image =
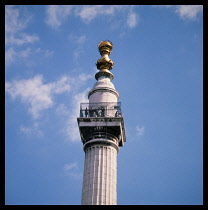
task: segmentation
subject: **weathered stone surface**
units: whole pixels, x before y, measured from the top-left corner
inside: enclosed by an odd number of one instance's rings
[[[81,205],[116,205],[117,201],[117,193],[116,189],[117,183],[117,151],[114,147],[110,146],[98,145],[94,144],[94,145],[86,149],[85,158],[84,174],[83,181],[82,198]]]

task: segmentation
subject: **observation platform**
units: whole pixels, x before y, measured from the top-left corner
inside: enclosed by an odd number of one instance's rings
[[[80,134],[83,144],[84,144],[91,140],[96,139],[105,139],[113,141],[119,146],[123,146],[123,145],[126,140],[124,125],[124,122],[121,110],[121,103],[119,102],[101,102],[99,103],[81,103],[80,106],[80,117],[77,118]]]

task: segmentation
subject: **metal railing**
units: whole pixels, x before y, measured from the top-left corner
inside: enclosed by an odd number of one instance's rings
[[[81,103],[80,106],[80,117],[122,117],[121,106],[121,102],[101,102],[99,103]]]

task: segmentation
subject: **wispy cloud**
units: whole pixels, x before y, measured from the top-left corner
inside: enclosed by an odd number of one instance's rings
[[[75,38],[75,41],[79,44],[83,44],[86,40],[86,36],[82,35],[80,36]]]
[[[23,104],[24,103],[28,111],[31,115],[34,122],[33,126],[21,126],[20,131],[25,134],[32,134],[36,129],[38,132],[38,125],[37,120],[40,120],[46,110],[52,108],[56,103],[56,113],[64,118],[64,122],[65,126],[62,128],[62,132],[68,141],[75,141],[80,140],[78,127],[76,119],[79,115],[79,108],[81,102],[87,102],[87,92],[89,91],[89,87],[83,91],[80,91],[80,87],[81,87],[90,79],[94,77],[94,74],[90,74],[88,75],[83,73],[74,77],[63,75],[58,80],[48,83],[44,82],[43,75],[37,75],[30,79],[14,80],[10,82],[6,81],[5,88],[6,92],[12,97],[13,100],[19,98]],[[69,99],[69,105],[62,104],[57,104],[55,95],[63,93],[71,93],[68,95]]]
[[[192,21],[196,20],[198,13],[199,15],[202,11],[203,13],[203,5],[159,5],[155,6],[154,4],[154,7],[163,8],[173,9],[174,10],[176,14],[178,14],[180,18],[186,20],[184,19],[192,20]]]
[[[87,95],[90,89],[89,88],[85,90],[85,91],[74,94],[73,97],[72,101],[73,101],[71,113],[70,118],[68,118],[68,122],[67,120],[65,131],[68,137],[71,141],[80,141],[80,137],[79,130],[77,124],[77,118],[79,115],[80,103],[83,102],[88,102]]]
[[[18,9],[11,5],[6,5],[5,8],[5,31],[13,34],[24,29],[27,25],[31,19],[31,15],[27,15],[21,16],[19,9]]]
[[[58,80],[54,82],[48,84],[43,82],[43,78],[42,75],[38,75],[30,79],[18,80],[14,80],[11,82],[6,82],[6,91],[10,94],[13,99],[16,99],[18,96],[24,104],[25,103],[28,107],[28,109],[34,119],[38,119],[39,118],[42,111],[47,109],[53,106],[54,102],[53,100],[53,96],[54,94],[58,94],[69,91],[71,87],[70,82],[70,78],[69,78],[65,76],[62,77]]]
[[[40,47],[36,49],[35,52],[36,53],[38,53],[44,56],[44,57],[48,57],[53,55],[54,53],[55,52],[47,49],[48,50],[41,49]]]
[[[10,5],[6,5],[5,10],[5,41],[6,47],[5,58],[5,62],[7,66],[13,64],[18,61],[23,61],[27,64],[28,62],[28,58],[35,53],[39,53],[43,55],[44,57],[48,57],[52,55],[53,51],[41,49],[36,47],[36,50],[33,50],[32,45],[39,42],[40,38],[37,34],[25,32],[30,24],[31,24],[33,16],[29,13],[25,7],[19,7]]]
[[[50,26],[54,28],[55,28],[59,27],[68,16],[70,14],[71,8],[73,6],[67,5],[49,5],[46,10],[46,17],[45,22]]]
[[[139,17],[138,13],[135,11],[136,5],[49,5],[46,10],[46,17],[45,22],[50,26],[54,28],[58,28],[62,25],[64,21],[66,21],[69,16],[70,15],[79,17],[84,23],[88,24],[97,18],[105,16],[106,18],[110,17],[109,18],[120,21],[117,17],[121,17],[126,20],[126,26],[130,28],[134,28],[138,25]],[[203,5],[161,5],[155,6],[153,7],[164,8],[174,8],[175,11],[181,18],[195,20],[198,14],[203,11]],[[116,21],[110,21],[114,23]],[[115,28],[117,27],[112,27]]]
[[[193,20],[195,20],[198,14],[203,11],[203,5],[177,5],[176,11],[179,15],[180,17],[184,19],[187,18]]]
[[[77,62],[80,56],[84,51],[84,46],[83,48],[85,41],[86,43],[86,39],[87,39],[85,35],[75,36],[77,35],[71,34],[69,36],[70,41],[72,41],[77,44],[77,46],[73,52],[74,61]]]
[[[128,27],[132,28],[136,26],[137,24],[137,16],[135,12],[133,12],[134,5],[69,5],[49,5],[46,10],[46,23],[50,26],[54,28],[57,28],[61,26],[63,22],[67,19],[69,15],[80,17],[83,22],[87,24],[88,24],[96,18],[103,16],[117,18],[116,14],[120,16],[121,15],[125,17],[126,17],[127,21],[126,22]],[[130,15],[127,14],[131,11]]]
[[[73,90],[71,91],[70,98],[70,108],[64,104],[59,104],[59,105],[56,109],[57,114],[64,117],[64,125],[65,125],[62,129],[62,133],[64,134],[66,141],[80,141],[80,138],[79,129],[77,125],[77,117],[79,116],[80,108],[80,103],[88,102],[88,100],[87,95],[90,89],[89,87],[84,90],[85,91],[80,91],[80,87],[84,84],[90,79],[94,78],[94,72],[91,74],[85,74],[83,73],[79,75],[75,78],[76,83],[73,83]]]
[[[72,94],[70,99],[71,103],[71,107],[69,110],[69,107],[63,104],[61,104],[57,107],[56,111],[58,115],[60,115],[64,117],[64,125],[65,125],[62,129],[62,133],[64,134],[66,141],[71,141],[75,142],[76,141],[80,141],[80,137],[79,130],[77,123],[77,117],[79,116],[80,108],[80,103],[83,102],[88,102],[87,95],[87,94],[90,89],[91,88],[88,88],[82,92],[76,92]]]
[[[39,41],[39,37],[36,35],[30,35],[25,33],[22,33],[18,34],[10,34],[8,35],[7,33],[6,40],[6,44],[9,45],[7,44],[14,45],[22,45],[28,43],[33,43],[37,41]]]
[[[111,13],[107,12],[106,7],[103,5],[91,5],[93,6],[89,5],[91,6],[84,6],[76,8],[75,13],[76,15],[81,17],[81,19],[85,21],[87,23],[88,23],[94,19],[97,15],[105,14],[109,14]]]
[[[127,20],[127,25],[131,28],[133,28],[137,25],[138,21],[138,15],[136,13],[132,12],[128,15]]]
[[[145,126],[136,126],[136,134],[139,136],[143,135],[145,130],[144,127]]]
[[[74,169],[77,169],[78,167],[77,162],[72,162],[74,163],[69,163],[64,165],[64,170],[67,171]]]
[[[33,34],[32,35],[30,34],[24,33],[23,31],[28,25],[32,17],[30,14],[22,13],[21,14],[20,10],[11,5],[7,5],[5,9],[5,39],[6,45],[21,45],[29,43],[32,43],[39,40],[39,38],[37,35]]]
[[[21,50],[16,50],[15,48],[11,47],[7,49],[5,53],[5,62],[8,64],[10,64],[14,62],[19,59],[21,60],[26,58],[30,56],[31,54],[31,48],[29,47],[26,48]]]
[[[34,135],[37,136],[43,136],[43,132],[41,131],[39,127],[39,123],[38,122],[34,122],[32,126],[25,126],[21,125],[20,128],[20,132],[28,136]]]
[[[35,49],[30,47],[17,48],[14,46],[12,47],[7,47],[6,51],[5,52],[5,62],[7,65],[8,66],[14,63],[18,62],[22,62],[26,64],[30,63],[34,63],[36,62],[34,58],[35,55],[38,55],[38,57],[45,58],[43,59],[53,56],[54,53],[55,52],[47,49],[42,49],[39,47]]]
[[[69,176],[73,178],[74,179],[78,179],[78,180],[82,177],[82,173],[79,169],[78,164],[77,162],[71,162],[73,163],[68,163],[64,165],[64,170],[65,176]]]

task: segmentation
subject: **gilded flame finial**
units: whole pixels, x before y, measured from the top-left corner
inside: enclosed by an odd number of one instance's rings
[[[108,70],[111,70],[114,64],[112,60],[109,57],[109,56],[111,53],[113,46],[112,42],[111,42],[107,40],[106,41],[102,41],[98,44],[98,48],[100,53],[102,57],[99,59],[98,59],[96,64],[97,68],[97,69],[101,70],[97,73],[96,72],[95,78],[98,80],[99,77],[102,76],[106,76],[110,78],[112,81],[113,77],[113,74]]]

